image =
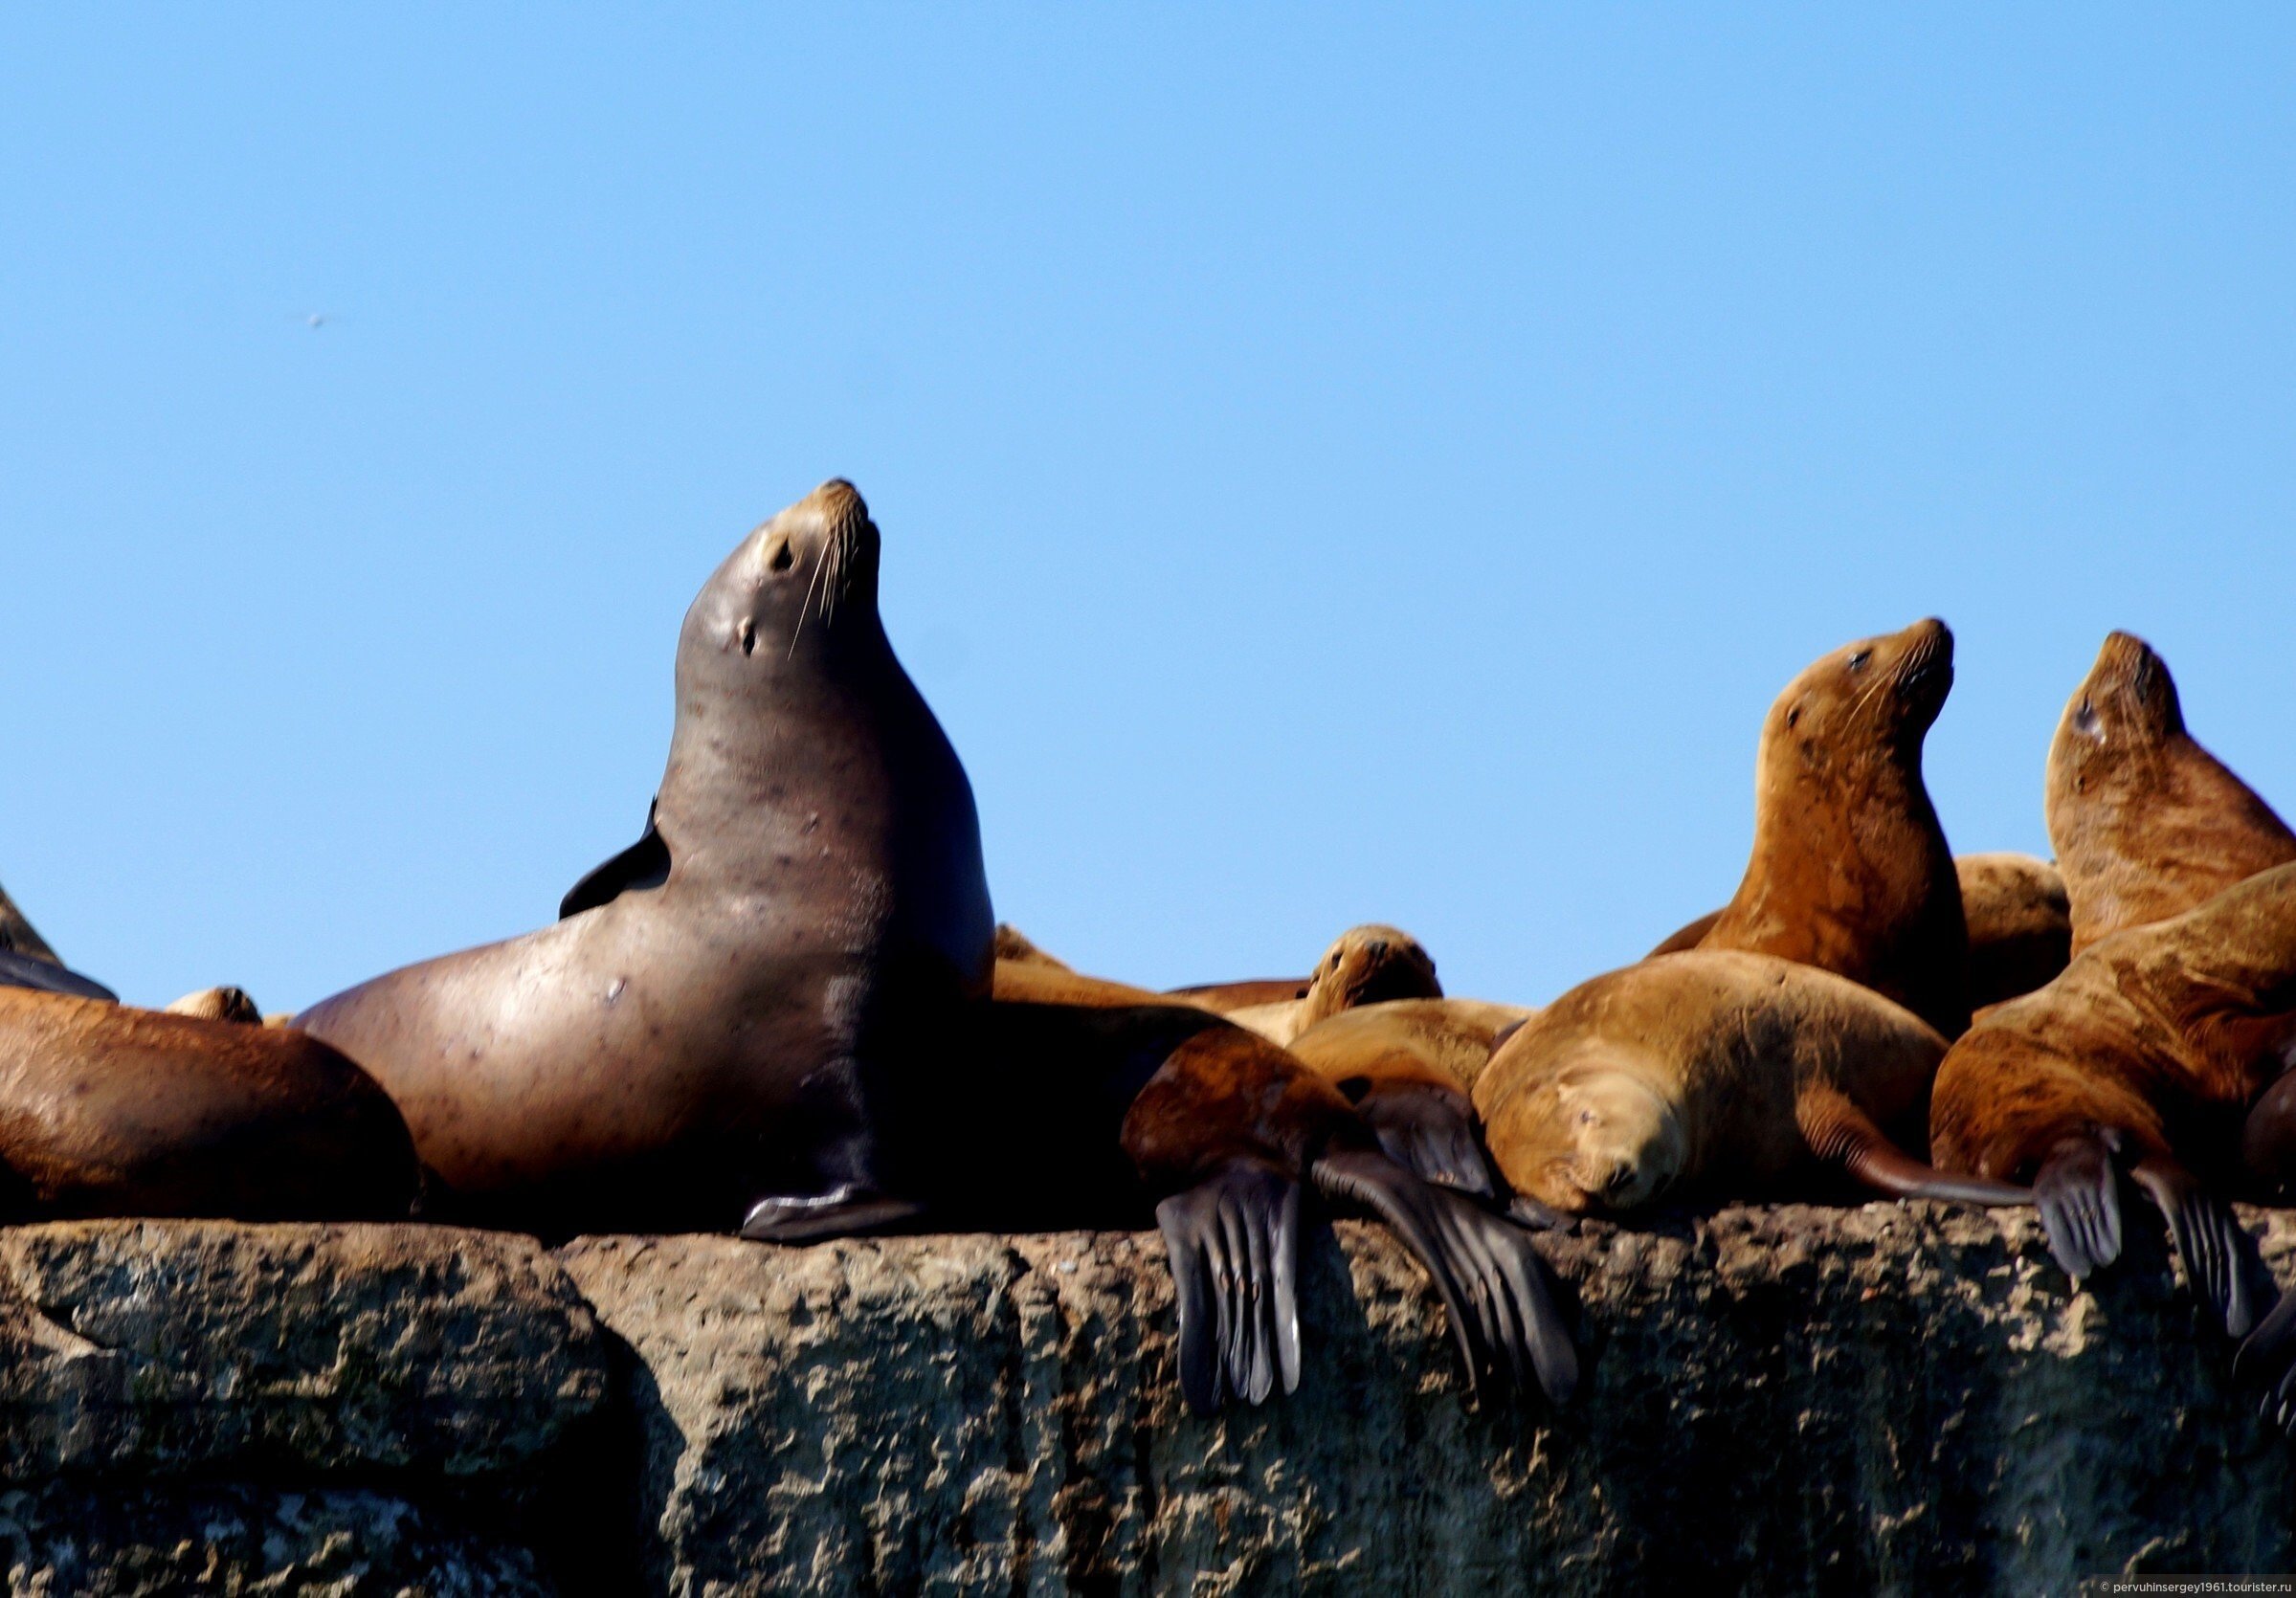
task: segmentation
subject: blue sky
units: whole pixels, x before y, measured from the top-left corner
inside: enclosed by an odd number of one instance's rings
[[[887,626],[972,774],[999,912],[1086,968],[1155,984],[1295,971],[1350,921],[1386,919],[1421,935],[1454,990],[1533,1002],[1629,958],[1735,886],[1750,835],[1753,740],[1769,699],[1817,653],[1934,611],[1957,629],[1961,677],[1929,745],[1929,782],[1955,847],[2044,849],[2040,769],[2055,719],[2108,627],[2139,630],[2170,658],[2196,732],[2284,810],[2296,805],[2288,610],[2296,556],[2296,12],[2284,8],[1557,9],[886,8],[655,14],[546,8],[11,10],[0,15],[1,879],[70,960],[146,1003],[221,981],[291,1008],[396,964],[541,924],[575,877],[636,834],[666,747],[673,639],[690,594],[747,527],[832,474],[857,480],[884,532]]]

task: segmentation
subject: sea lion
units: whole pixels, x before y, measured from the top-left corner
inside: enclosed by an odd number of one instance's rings
[[[1471,1095],[1497,1044],[1537,1013],[1531,1010],[1467,999],[1409,999],[1378,1003],[1342,1011],[1304,1031],[1288,1047],[1296,1059],[1339,1089],[1372,1128],[1388,1154],[1427,1180],[1487,1198],[1495,1191],[1479,1135]]]
[[[1347,930],[1320,958],[1303,992],[1294,998],[1229,1010],[1230,1018],[1282,1045],[1326,1018],[1359,1006],[1394,1000],[1443,997],[1434,962],[1417,941],[1398,928],[1370,922]]]
[[[1946,1051],[1945,1040],[1921,1018],[1861,985],[1816,967],[1766,955],[1699,949],[1659,957],[1594,979],[1559,997],[1500,1046],[1474,1088],[1489,1151],[1514,1190],[1567,1213],[1637,1210],[1672,1192],[1705,1201],[1790,1195],[1811,1188],[1830,1166],[1884,1194],[1990,1204],[2030,1202],[2031,1194],[2004,1184],[1951,1177],[1920,1163],[1891,1143],[1884,1128],[1919,1130],[1932,1075]]]
[[[1940,1166],[1993,1178],[2031,1181],[2053,1253],[2076,1283],[2114,1261],[2120,1254],[2121,1223],[2115,1170],[2122,1165],[2163,1211],[2194,1284],[2235,1337],[2248,1330],[2252,1319],[2240,1259],[2245,1238],[2219,1190],[2238,1177],[2242,1119],[2296,1050],[2296,863],[2253,877],[2181,916],[2123,930],[2087,946],[2048,988],[1996,1008],[1956,1043],[1938,1071],[1930,1115],[1930,1146]]]
[[[2023,854],[1980,853],[1954,857],[1967,933],[1970,1001],[1973,1010],[2038,988],[2062,970],[2069,958],[2069,911],[2063,879],[2053,865]],[[1723,915],[1718,909],[1685,925],[1651,950],[1652,956],[1698,947]]]
[[[1556,1306],[1549,1271],[1522,1229],[1395,1164],[1340,1094],[1266,1038],[1202,1010],[1110,984],[1021,962],[999,963],[999,999],[976,1010],[976,1055],[933,1082],[940,1094],[930,1113],[949,1155],[948,1200],[935,1214],[997,1231],[1135,1226],[1151,1210],[1168,1246],[1179,1294],[1182,1393],[1204,1412],[1236,1396],[1255,1404],[1299,1381],[1296,1253],[1302,1187],[1368,1210],[1391,1226],[1429,1272],[1446,1304],[1472,1387],[1538,1384],[1559,1403],[1576,1383],[1576,1357]],[[1025,1146],[1028,1160],[983,1159],[980,1149]]]
[[[266,1024],[266,1017],[245,989],[234,987],[217,987],[188,994],[166,1007],[166,1012],[229,1023],[260,1026]]]
[[[1797,676],[1773,703],[1763,727],[1757,765],[1755,834],[1750,863],[1740,886],[1697,947],[1772,955],[1835,971],[1901,1003],[1950,1038],[1969,1023],[1967,932],[1954,862],[1922,778],[1922,744],[1953,684],[1952,634],[1933,617],[1896,633],[1856,642],[1823,657]]]
[[[907,1170],[931,1134],[898,1119],[907,1076],[926,1073],[965,1005],[988,992],[993,925],[971,790],[955,752],[892,652],[876,609],[881,539],[857,490],[836,479],[765,522],[728,555],[686,612],[676,655],[676,725],[648,835],[576,891],[591,906],[529,935],[392,971],[310,1008],[299,1024],[366,1065],[404,1112],[446,1215],[564,1235],[582,1231],[744,1227],[747,1235],[791,1242],[892,1225],[921,1213]]]
[[[1311,978],[1303,976],[1295,978],[1249,979],[1181,987],[1165,990],[1167,996],[1216,1013],[1231,1014],[1248,1009],[1255,1010],[1307,998]]]
[[[417,1195],[418,1167],[406,1127],[386,1094],[349,1059],[309,1036],[158,1012],[56,993],[0,989],[0,1150],[11,1219],[110,1215],[228,1217],[244,1220],[404,1219]]]
[[[1049,966],[1065,970],[1074,968],[1043,950],[1012,924],[1000,921],[995,927],[993,941],[993,956],[998,961],[1008,960]]]
[[[2261,871],[2296,859],[2296,837],[2267,804],[2189,735],[2174,683],[2162,658],[2140,638],[2114,631],[2066,706],[2049,751],[2045,816],[2069,896],[2074,953],[2117,930],[2176,916]]]

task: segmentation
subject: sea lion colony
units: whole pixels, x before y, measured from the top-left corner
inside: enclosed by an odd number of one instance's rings
[[[2228,1199],[2276,1201],[2295,1185],[2296,834],[2189,735],[2165,662],[2116,633],[2068,704],[2047,761],[2045,819],[2059,861],[1951,853],[1922,777],[1922,744],[1952,687],[1952,634],[1936,619],[1842,648],[1795,677],[1770,710],[1758,741],[1754,848],[1736,894],[1637,962],[1534,1008],[1445,995],[1428,952],[1395,927],[1350,928],[1304,974],[1158,991],[1079,972],[993,918],[965,768],[890,648],[876,608],[881,536],[852,485],[832,480],[747,536],[701,589],[679,633],[670,755],[640,840],[578,879],[555,921],[517,939],[401,967],[284,1018],[226,987],[144,1011],[69,968],[0,894],[0,1141],[17,1217],[106,1214],[327,1218],[411,1215],[563,1236],[582,1230],[731,1230],[768,1246],[889,1231],[1159,1226],[1177,1284],[1179,1387],[1195,1409],[1263,1400],[1301,1380],[1296,1257],[1306,1203],[1369,1214],[1393,1228],[1438,1287],[1473,1390],[1572,1393],[1578,1359],[1533,1232],[1578,1217],[1737,1199],[1880,1195],[2040,1208],[2052,1249],[2075,1283],[2118,1259],[2124,1179],[2162,1211],[2188,1276],[2263,1384],[2266,1412],[2296,1427],[2296,1297],[2258,1315],[2264,1281]]]

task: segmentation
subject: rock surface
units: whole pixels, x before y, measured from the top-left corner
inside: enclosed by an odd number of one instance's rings
[[[1534,1402],[1469,1410],[1438,1304],[1417,1269],[1383,1232],[1351,1224],[1311,1234],[1304,1278],[1307,1356],[1302,1391],[1258,1411],[1202,1420],[1184,1411],[1172,1384],[1171,1287],[1153,1234],[938,1237],[779,1250],[708,1237],[579,1239],[553,1255],[526,1238],[438,1229],[94,1223],[0,1231],[0,1556],[15,1593],[1118,1593],[2056,1592],[2108,1571],[2263,1572],[2296,1567],[2296,1450],[2263,1428],[2173,1275],[2155,1221],[2132,1210],[2129,1256],[2091,1292],[2070,1295],[2028,1212],[1884,1206],[1732,1210],[1633,1232],[1590,1224],[1542,1245],[1578,1292],[1588,1381],[1566,1413]],[[2248,1214],[2277,1277],[2296,1278],[2296,1212]]]

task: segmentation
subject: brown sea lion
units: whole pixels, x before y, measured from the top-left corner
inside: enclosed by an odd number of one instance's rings
[[[166,1013],[187,1015],[209,1020],[246,1025],[264,1025],[266,1017],[245,989],[234,987],[217,987],[186,995],[166,1007]]]
[[[2003,1184],[1948,1177],[1892,1144],[1884,1128],[1919,1131],[1932,1075],[1947,1046],[1920,1017],[1859,984],[1816,967],[1765,955],[1702,949],[1657,957],[1583,984],[1556,1000],[1499,1046],[1473,1094],[1491,1155],[1515,1191],[1568,1213],[1634,1210],[1671,1193],[1705,1201],[1790,1196],[1809,1190],[1831,1166],[1885,1194],[1990,1204],[2030,1202],[2031,1194]]]
[[[1394,1000],[1443,997],[1434,962],[1417,941],[1398,928],[1370,922],[1347,930],[1320,958],[1304,991],[1299,997],[1227,1010],[1230,1018],[1284,1045],[1307,1029],[1350,1008]]]
[[[1773,955],[1837,972],[1903,1004],[1950,1038],[1969,1024],[1967,933],[1954,862],[1922,778],[1922,745],[1952,685],[1952,634],[1934,617],[1895,633],[1845,646],[1806,668],[1778,697],[1766,719],[1757,760],[1755,841],[1742,884],[1697,947]]]
[[[1954,857],[1967,931],[1970,996],[1973,1010],[2038,988],[2062,970],[2069,958],[2069,913],[2064,881],[2054,866],[2025,854],[1981,853]],[[1698,947],[1722,916],[1718,909],[1689,923],[1653,948],[1652,956]]]
[[[1930,1114],[1931,1151],[1941,1167],[2033,1184],[2052,1251],[2076,1283],[2116,1260],[2122,1242],[2116,1167],[2123,1166],[2165,1214],[2194,1284],[2235,1336],[2247,1331],[2252,1319],[2240,1257],[2245,1238],[2220,1192],[2237,1181],[2243,1119],[2296,1049],[2296,863],[2253,877],[2181,916],[2122,931],[2089,945],[2046,988],[1995,1009],[1953,1046],[1938,1073]]]
[[[1074,968],[1040,948],[1011,923],[999,922],[995,927],[992,946],[994,958],[999,961],[1009,960],[1045,965],[1063,970]]]
[[[214,1022],[48,992],[0,988],[0,1164],[7,1167],[11,1219],[105,1215],[228,1217],[244,1220],[402,1219],[416,1195],[418,1171],[408,1131],[390,1099],[368,1076],[332,1048],[300,1033]]]
[[[2067,704],[2051,746],[2046,776],[2045,821],[2068,890],[2074,953],[2115,931],[2179,915],[2244,878],[2296,858],[2296,837],[2268,805],[2190,736],[2168,666],[2142,639],[2117,631],[2108,635],[2090,672]]]
[[[1406,999],[1346,1010],[1304,1031],[1288,1047],[1296,1059],[1339,1089],[1373,1129],[1386,1152],[1425,1179],[1487,1198],[1495,1191],[1479,1135],[1471,1094],[1499,1041],[1537,1013],[1531,1010],[1467,999]]]
[[[593,906],[524,937],[402,968],[313,1006],[299,1020],[373,1073],[406,1115],[445,1214],[563,1235],[581,1231],[743,1227],[747,1235],[789,1242],[896,1224],[921,1212],[907,1167],[930,1148],[931,1131],[899,1120],[906,1077],[928,1073],[964,1007],[989,988],[992,924],[972,796],[959,759],[890,649],[877,610],[880,536],[852,485],[832,480],[744,539],[703,588],[683,620],[676,661],[676,727],[649,833],[578,890]]]

